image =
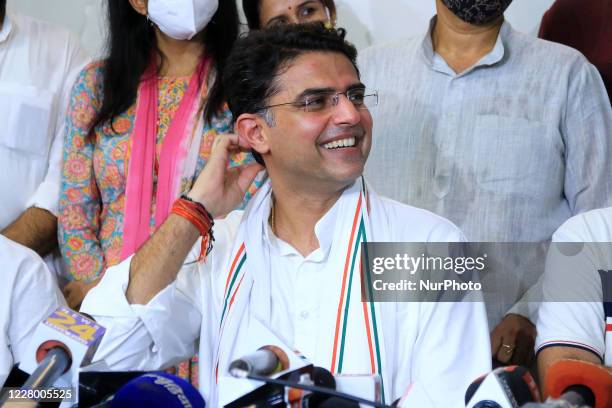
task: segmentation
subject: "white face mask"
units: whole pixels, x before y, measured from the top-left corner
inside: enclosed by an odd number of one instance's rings
[[[148,5],[148,18],[165,34],[177,40],[189,40],[206,27],[217,10],[218,6],[218,0],[149,0]]]

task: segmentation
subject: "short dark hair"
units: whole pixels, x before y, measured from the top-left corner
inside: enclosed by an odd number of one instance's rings
[[[327,29],[320,23],[310,24],[289,25],[276,27],[266,30],[256,30],[241,38],[236,42],[227,62],[223,76],[223,86],[226,91],[228,105],[235,121],[242,113],[265,113],[265,107],[269,98],[279,92],[276,80],[291,61],[308,52],[329,52],[342,54],[350,60],[359,75],[359,71],[356,63],[357,52],[355,47],[345,40],[345,29]],[[261,157],[258,153],[252,152],[259,163],[263,164]]]
[[[242,0],[242,5],[245,16],[247,20],[248,27],[252,30],[261,28],[259,15],[260,11],[260,6],[261,0]],[[329,11],[331,20],[335,22],[336,14],[336,8],[334,0],[319,0]]]

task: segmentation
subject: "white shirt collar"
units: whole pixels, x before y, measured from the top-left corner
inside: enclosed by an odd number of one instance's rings
[[[0,28],[0,44],[4,43],[8,38],[13,29],[13,23],[7,11],[1,30]]]
[[[334,231],[335,229],[338,209],[340,200],[338,199],[334,204],[315,225],[315,234],[319,243],[319,248],[304,258],[316,262],[320,262],[327,258],[332,244]],[[302,257],[293,246],[279,238],[273,233],[268,223],[264,231],[264,238],[269,244],[271,249],[281,256],[297,255]],[[269,204],[268,215],[271,209],[271,205],[272,201],[270,199]],[[356,187],[356,182],[349,190]]]

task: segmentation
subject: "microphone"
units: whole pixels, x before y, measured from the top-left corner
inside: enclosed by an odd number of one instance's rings
[[[54,385],[64,387],[73,387],[75,395],[77,391],[79,368],[83,365],[89,364],[105,332],[104,328],[96,323],[91,319],[62,306],[57,309],[37,326],[28,346],[29,351],[19,363],[19,368],[30,375],[21,389],[37,389],[44,388]]]
[[[291,388],[288,392],[288,401],[291,407],[299,408],[314,407],[318,407],[324,401],[330,397],[326,394],[314,393],[299,389]],[[334,390],[336,389],[336,382],[333,375],[327,370],[323,368],[314,366],[312,369],[312,375],[295,373],[289,376],[289,380],[298,381],[296,382],[304,383],[302,375],[303,376],[313,377],[308,381],[313,385]],[[297,374],[300,378],[295,378]]]
[[[544,406],[549,407],[561,406],[562,403],[570,403],[576,406],[583,406],[597,408],[606,408],[612,406],[612,372],[603,366],[578,360],[561,360],[551,365],[549,369],[545,383],[545,395],[549,396]]]
[[[326,402],[332,399],[332,397],[346,401],[351,401],[355,403],[381,408],[390,408],[392,407],[379,402],[369,400],[342,392],[320,386],[307,384],[295,381],[285,380],[252,374],[249,374],[246,378],[251,380],[260,381],[271,385],[275,385],[287,388],[294,388],[330,396],[329,400],[322,401]]]
[[[539,393],[533,377],[525,368],[517,366],[511,366],[507,367],[500,367],[494,370],[490,373],[475,380],[468,388],[465,395],[466,408],[518,408],[530,402],[536,402],[540,401]]]
[[[177,408],[205,408],[206,404],[201,394],[191,384],[184,380],[168,373],[160,372],[152,372],[140,376],[130,381],[118,390],[114,396],[107,400],[91,408],[128,408],[140,406],[150,407]]]
[[[239,378],[245,378],[250,374],[265,376],[272,375],[285,370],[289,367],[289,359],[286,353],[279,347],[271,345],[260,347],[256,352],[233,361],[230,365],[229,370],[230,375]]]

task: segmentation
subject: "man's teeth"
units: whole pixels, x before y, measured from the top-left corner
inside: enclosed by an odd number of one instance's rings
[[[323,145],[324,148],[329,149],[334,149],[344,147],[351,147],[355,145],[356,139],[353,137],[349,138],[334,141]]]

